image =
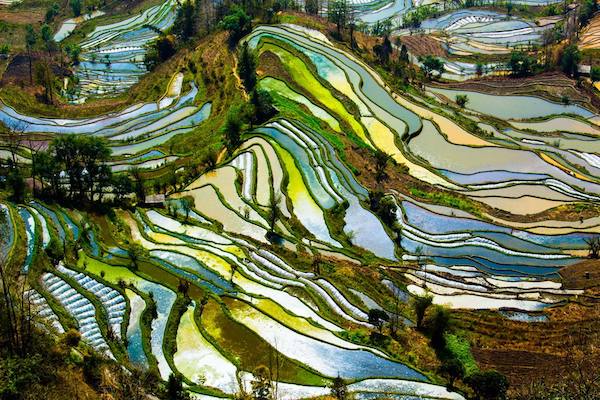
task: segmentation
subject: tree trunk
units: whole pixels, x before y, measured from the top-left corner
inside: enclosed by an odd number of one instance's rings
[[[32,67],[31,50],[29,46],[27,48],[29,67],[29,72],[30,82],[30,86],[33,85],[32,71]]]

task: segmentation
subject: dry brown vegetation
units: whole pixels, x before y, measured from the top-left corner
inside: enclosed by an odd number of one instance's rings
[[[400,41],[407,47],[410,53],[416,56],[421,56],[432,55],[438,57],[445,57],[447,56],[446,52],[441,45],[439,41],[428,35],[413,35],[409,36],[404,36],[400,37]]]
[[[568,289],[583,289],[598,288],[600,285],[600,260],[585,260],[576,264],[561,269],[560,273],[564,287]]]
[[[478,312],[456,311],[455,315],[458,326],[468,334],[473,344],[473,353],[481,368],[494,368],[506,375],[514,389],[522,388],[539,379],[567,372],[568,360],[572,353],[576,351],[584,353],[591,351],[600,344],[600,310],[596,301],[589,301],[586,305],[574,302],[546,310],[549,320],[543,324],[511,321],[493,312]]]

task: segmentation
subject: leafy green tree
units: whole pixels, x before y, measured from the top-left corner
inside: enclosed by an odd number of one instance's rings
[[[379,57],[380,63],[384,65],[388,64],[391,55],[393,51],[393,48],[388,36],[386,35],[382,43],[377,45],[373,47],[374,53]]]
[[[58,4],[59,3],[53,3],[47,10],[45,16],[45,22],[48,23],[52,22],[55,17],[60,13],[60,8]]]
[[[472,388],[475,393],[476,399],[493,400],[501,400],[506,398],[506,394],[509,386],[509,382],[505,376],[498,372],[490,369],[489,371],[477,372],[471,375],[466,379],[466,383]]]
[[[379,209],[377,210],[377,214],[385,224],[389,226],[393,226],[396,221],[396,217],[397,205],[391,197],[387,196],[381,200]]]
[[[194,204],[192,199],[188,197],[185,197],[180,200],[181,207],[185,215],[185,221],[188,221],[190,213],[192,209]]]
[[[198,14],[196,2],[191,0],[185,0],[178,9],[176,19],[174,25],[174,33],[184,41],[187,41],[195,35],[197,31],[197,26]]]
[[[507,3],[506,1],[507,16],[511,16],[514,7],[514,3],[513,5],[512,1],[508,1]]]
[[[156,47],[159,57],[161,61],[166,61],[176,53],[176,47],[174,42],[174,38],[170,35],[168,36],[161,36],[156,42]]]
[[[230,45],[233,47],[240,39],[251,31],[252,27],[252,19],[241,7],[234,5],[230,10],[230,11],[222,20],[220,24],[221,28],[230,31]]]
[[[442,306],[437,305],[439,306],[435,306],[434,310],[428,322],[429,327],[431,332],[432,343],[435,347],[439,349],[443,348],[445,343],[444,338],[445,332],[449,329],[450,323],[450,314],[449,310]]]
[[[409,55],[408,50],[405,44],[402,44],[400,51],[399,57],[400,61],[404,63],[408,63],[409,61]]]
[[[581,60],[581,55],[576,45],[568,45],[564,50],[561,59],[561,65],[562,71],[568,75],[572,76],[576,76],[578,71],[578,65]]]
[[[389,176],[386,171],[391,156],[381,150],[377,149],[375,151],[375,178],[378,184],[383,182],[388,179]]]
[[[453,389],[455,381],[462,378],[465,374],[465,369],[462,363],[458,359],[454,358],[450,358],[443,361],[439,369],[440,374],[445,377],[448,381],[448,385],[449,389]]]
[[[52,32],[52,27],[51,29],[49,24],[43,24],[40,30],[40,35],[42,39],[42,40],[46,46],[46,51],[48,51],[48,55],[56,48],[56,44],[53,37]]]
[[[67,55],[71,60],[74,66],[80,63],[79,57],[81,52],[81,48],[78,45],[74,44],[67,44],[64,48]],[[96,62],[97,55],[93,52],[91,61],[94,63]]]
[[[125,196],[133,191],[134,187],[133,183],[131,179],[128,175],[124,174],[117,174],[112,177],[112,184],[115,195],[118,202],[122,202],[124,197]]]
[[[484,72],[485,65],[483,63],[479,62],[477,62],[476,65],[476,75],[478,76],[482,76]]]
[[[60,241],[53,237],[52,238],[45,250],[45,252],[48,257],[53,265],[57,265],[59,261],[64,258],[64,247]]]
[[[590,72],[590,77],[593,83],[594,82],[600,81],[600,66],[592,66]]]
[[[419,58],[422,64],[421,68],[426,77],[430,79],[435,70],[440,77],[444,70],[444,62],[440,59],[431,55],[427,55],[427,56]]]
[[[350,13],[350,8],[347,0],[333,0],[328,2],[328,20],[336,25],[337,32],[338,38],[341,38],[342,31],[346,26],[348,22]]]
[[[60,189],[60,175],[61,169],[59,164],[56,159],[55,155],[49,151],[39,151],[32,155],[32,173],[34,177],[38,177],[43,182],[49,183],[50,197],[59,198],[61,194]]]
[[[256,56],[254,52],[249,46],[247,40],[242,44],[239,56],[238,69],[238,73],[247,91],[248,92],[252,92],[256,85],[257,79],[256,72],[257,60]]]
[[[389,321],[389,315],[384,311],[380,309],[370,309],[368,313],[368,319],[369,323],[375,326],[378,330],[381,335],[383,327],[385,322]]]
[[[523,52],[513,51],[509,60],[508,65],[512,76],[519,77],[524,77],[532,74],[535,64],[535,60]]]
[[[391,227],[395,224],[396,220],[397,205],[393,199],[389,196],[385,196],[381,190],[376,190],[369,193],[370,207],[379,217],[385,224]]]
[[[183,380],[180,374],[170,373],[166,386],[166,400],[186,400],[190,399],[190,396],[183,386]]]
[[[151,71],[163,62],[171,58],[176,52],[175,38],[171,35],[161,35],[149,48],[145,55],[144,59],[144,63],[147,69]]]
[[[43,86],[45,92],[44,96],[46,102],[51,103],[53,102],[53,94],[54,90],[53,86],[55,77],[51,67],[46,60],[44,60],[36,63],[34,68],[35,72],[35,82],[38,84]]]
[[[423,323],[426,312],[428,308],[432,305],[433,301],[433,297],[428,294],[423,295],[419,295],[415,296],[412,300],[412,306],[416,316],[416,325],[417,329],[421,329],[423,327]]]
[[[305,9],[306,13],[314,15],[318,14],[319,8],[319,4],[318,0],[306,0],[305,3]]]
[[[250,103],[252,107],[252,115],[251,119],[252,123],[257,124],[263,123],[271,118],[277,114],[277,109],[273,105],[273,100],[271,94],[265,90],[255,89],[252,93],[250,99]]]
[[[274,233],[276,228],[276,224],[281,215],[280,211],[279,206],[281,199],[281,194],[278,192],[273,194],[273,195],[269,197],[268,212],[267,219],[269,223],[269,231],[272,235]]]
[[[81,15],[82,7],[83,7],[82,0],[69,0],[69,4],[72,10],[75,17],[77,17]]]
[[[579,21],[582,26],[587,25],[590,20],[599,8],[598,3],[594,0],[583,0],[579,9]]]
[[[338,400],[346,400],[348,397],[348,388],[344,380],[338,375],[338,376],[334,378],[330,387],[331,391],[331,396]]]
[[[139,168],[134,166],[129,171],[131,175],[134,179],[134,189],[138,202],[144,202],[146,193],[145,184],[145,180],[144,176]]]
[[[229,110],[224,127],[224,132],[225,140],[229,153],[233,152],[241,143],[242,126],[242,122],[240,119],[240,113],[241,111],[239,106],[234,106]]]
[[[438,12],[436,7],[432,5],[424,5],[414,8],[405,14],[402,23],[403,27],[416,28],[420,27],[421,22]]]
[[[464,108],[468,102],[469,100],[468,96],[465,94],[458,94],[457,96],[456,94],[455,101],[456,103],[459,107]]]
[[[41,36],[42,40],[46,43],[50,42],[52,39],[52,31],[49,25],[45,23],[44,23],[41,28],[40,33],[41,31]]]
[[[60,340],[68,346],[74,348],[78,346],[81,341],[81,333],[77,330],[72,328],[65,332]]]
[[[67,174],[69,181],[69,189],[68,196],[72,199],[76,197],[83,200],[86,196],[91,202],[95,201],[95,194],[100,193],[100,201],[102,196],[102,190],[110,183],[111,173],[110,169],[106,164],[111,154],[111,150],[104,139],[95,136],[81,135],[60,135],[53,139],[50,146],[50,151],[52,152],[60,166]]]
[[[142,246],[136,243],[133,243],[129,248],[127,252],[128,252],[128,256],[131,262],[131,265],[134,270],[137,270],[138,266],[138,264],[144,253],[144,250]]]
[[[20,169],[18,168],[12,168],[8,173],[6,177],[6,182],[12,193],[12,200],[16,203],[21,203],[24,201],[25,191],[25,183],[24,178]]]

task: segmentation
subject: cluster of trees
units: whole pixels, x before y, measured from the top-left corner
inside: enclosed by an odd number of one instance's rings
[[[593,16],[600,8],[599,4],[594,0],[583,0],[580,5],[579,12],[579,21],[581,26],[587,25]]]
[[[150,45],[145,57],[144,62],[148,70],[152,70],[161,63],[172,57],[177,51],[178,47],[185,46],[196,38],[217,28],[228,30],[230,34],[230,44],[233,49],[240,39],[252,30],[252,16],[246,12],[245,8],[235,4],[229,5],[222,3],[216,7],[214,2],[207,0],[199,1],[185,0],[179,8],[173,28],[167,33],[154,28],[160,34],[158,39]]]
[[[47,10],[45,16],[45,22],[47,23],[51,23],[54,19],[55,17],[59,15],[60,11],[60,7],[57,3],[53,3]]]
[[[411,303],[416,319],[416,329],[428,336],[431,340],[431,344],[442,362],[438,372],[447,379],[449,389],[454,390],[455,382],[460,379],[473,391],[475,399],[496,400],[505,399],[509,385],[507,378],[495,370],[479,371],[481,370],[468,371],[464,361],[449,348],[447,341],[448,336],[453,330],[450,311],[442,306],[433,306],[433,296],[427,294],[420,296],[415,296]]]
[[[256,88],[257,78],[256,73],[257,57],[255,53],[245,41],[240,47],[237,71],[244,86],[247,93],[249,93],[249,100],[243,104],[233,105],[229,111],[223,129],[223,133],[226,146],[230,152],[234,151],[242,142],[243,127],[247,124],[250,129],[255,125],[263,123],[273,117],[278,112],[273,105],[273,100],[269,92]]]
[[[175,43],[179,43],[184,46],[195,38],[201,37],[217,29],[224,29],[230,31],[230,42],[232,49],[241,38],[250,32],[252,28],[252,19],[258,18],[270,23],[278,11],[289,9],[298,10],[299,6],[295,0],[249,0],[242,3],[236,2],[217,2],[210,0],[184,0],[179,7],[174,25],[170,32],[162,32],[163,36],[172,35],[178,39],[169,43],[175,50]],[[166,58],[157,57],[158,63]],[[152,56],[157,56],[158,50]],[[307,8],[312,7],[307,4]]]
[[[334,0],[328,2],[328,20],[336,25],[337,33],[338,38],[342,39],[342,31],[348,27],[354,30],[355,20],[355,16],[352,9],[347,0]]]
[[[229,152],[233,152],[242,142],[242,136],[244,127],[248,125],[250,129],[255,125],[265,122],[276,114],[277,110],[273,105],[273,101],[271,95],[266,91],[255,88],[252,91],[248,102],[232,106],[227,115],[225,123],[222,129],[225,142]]]
[[[144,57],[144,63],[147,69],[151,71],[159,65],[172,57],[176,52],[176,39],[173,35],[161,34],[159,37],[149,48]]]
[[[389,40],[389,36],[385,35],[383,39],[382,43],[374,46],[373,50],[375,54],[378,58],[380,63],[384,65],[388,64],[393,53],[393,47],[391,41]]]
[[[434,56],[430,55],[426,55],[425,57],[420,57],[419,60],[422,64],[421,69],[423,73],[427,79],[431,79],[434,72],[437,72],[438,76],[441,76],[444,71],[444,64],[443,60]]]
[[[54,92],[56,88],[56,78],[53,70],[51,58],[52,54],[58,50],[58,44],[54,41],[51,26],[47,23],[43,23],[38,31],[31,25],[26,26],[25,42],[29,65],[29,77],[30,85],[33,85],[34,82],[44,88],[43,100],[48,103],[52,103],[54,99]],[[33,50],[41,47],[37,45],[42,45],[48,54],[48,58],[39,58],[34,65],[33,60]],[[46,18],[53,19],[56,14],[56,9],[53,7],[48,10]]]
[[[242,37],[250,33],[252,26],[252,18],[240,6],[234,6],[228,15],[224,16],[220,24],[222,28],[230,32],[230,45],[235,46]]]
[[[415,8],[404,15],[402,22],[403,28],[419,28],[422,22],[426,19],[436,16],[439,12],[438,8],[434,5],[423,5]]]
[[[548,68],[552,67],[549,58],[547,57],[545,66],[539,64],[537,58],[532,56],[525,52],[516,50],[511,53],[509,61],[507,63],[507,68],[510,70],[511,76],[518,77],[523,77],[532,75],[541,70],[545,67]],[[559,59],[558,60],[558,67],[566,74],[572,77],[576,77],[578,74],[578,66],[582,58],[580,51],[574,43],[563,48]],[[594,73],[600,73],[600,70]],[[595,77],[599,78],[600,76]]]
[[[107,164],[111,151],[104,139],[86,135],[68,135],[58,136],[51,141],[46,150],[41,149],[39,143],[21,138],[26,127],[19,132],[14,130],[4,136],[11,155],[3,167],[6,180],[5,185],[11,189],[14,201],[22,202],[25,195],[25,169],[18,164],[18,147],[24,143],[31,153],[31,164],[30,173],[34,195],[48,199],[81,203],[102,203],[107,192],[114,195],[113,201],[122,202],[127,194],[134,192],[144,200],[143,178],[137,169],[129,172],[136,178],[134,182],[127,174],[119,174],[113,175],[110,168]]]
[[[105,190],[112,182],[112,174],[110,168],[107,164],[111,151],[104,140],[97,137],[85,135],[64,135],[53,138],[48,150],[33,151],[32,160],[32,175],[33,181],[39,180],[44,193],[56,199],[64,198],[75,201],[86,200],[90,202],[101,201]]]
[[[507,64],[507,65],[511,72],[511,75],[515,77],[523,77],[531,75],[537,65],[536,59],[530,56],[526,52],[513,51]]]

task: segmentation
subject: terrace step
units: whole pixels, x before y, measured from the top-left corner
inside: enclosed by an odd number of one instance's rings
[[[85,290],[95,297],[100,301],[108,316],[113,321],[110,325],[114,325],[117,320],[119,324],[125,319],[126,305],[126,301],[124,296],[118,291],[109,286],[97,281],[89,276],[83,273],[72,270],[66,267],[62,263],[57,267],[58,271],[67,275],[74,279]],[[121,338],[121,331],[120,326],[114,332],[117,338]]]
[[[80,293],[75,291],[68,283],[52,273],[47,272],[42,275],[42,281],[47,291],[65,307],[77,321],[83,338],[91,341],[90,344],[98,350],[104,351],[109,357],[114,358],[110,349],[102,336],[97,322],[95,316],[95,309],[92,303]],[[68,304],[60,294],[72,290],[76,293],[70,296],[69,302]],[[79,309],[73,309],[72,304],[74,303],[72,299],[84,306]],[[47,282],[53,282],[51,289]],[[90,316],[90,310],[94,310],[92,316]],[[93,336],[89,335],[93,332]]]

